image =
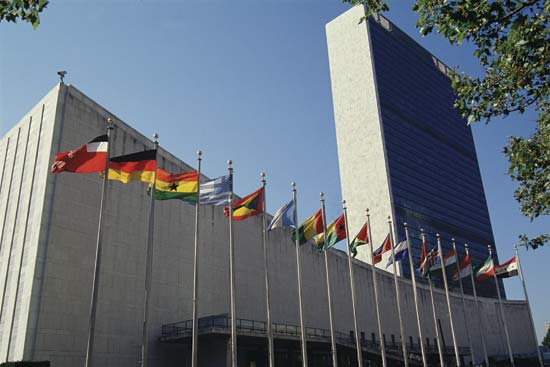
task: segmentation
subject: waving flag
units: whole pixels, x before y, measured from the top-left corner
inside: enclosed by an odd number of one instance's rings
[[[108,180],[117,180],[126,183],[133,181],[138,181],[147,182],[152,184],[155,176],[157,150],[147,150],[144,151],[116,157],[110,158],[108,176]]]
[[[427,250],[427,242],[425,237],[423,237],[423,242],[420,262],[417,270],[423,275],[421,276],[427,276],[429,269],[429,264]]]
[[[270,231],[276,228],[285,227],[295,227],[294,218],[294,201],[292,200],[286,204],[278,209],[269,225],[267,230]]]
[[[468,276],[472,273],[472,269],[470,256],[469,252],[466,257],[460,262],[459,271],[458,270],[454,272],[453,277],[453,281],[457,281]]]
[[[377,263],[381,262],[383,254],[388,251],[391,251],[391,249],[390,234],[388,234],[380,247],[374,251],[374,255],[373,264],[377,264]]]
[[[350,246],[350,250],[354,258],[355,256],[356,258],[357,252],[358,254],[357,247],[367,244],[369,242],[368,233],[368,223],[365,223],[358,234],[357,235],[353,240]]]
[[[344,215],[343,214],[340,216],[330,224],[328,226],[326,230],[326,235],[327,239],[326,242],[322,233],[315,237],[315,241],[317,246],[320,250],[325,251],[332,247],[338,242],[346,238],[346,232]]]
[[[232,204],[232,208],[233,220],[238,221],[244,220],[252,216],[258,215],[263,213],[263,203],[264,187],[260,188],[260,189],[237,201]],[[225,207],[224,212],[226,217],[229,217],[229,207]]]
[[[427,253],[427,242],[425,236],[423,239],[422,253],[420,262],[418,270],[424,278],[429,276],[431,267],[434,263],[435,258],[438,256],[438,251],[433,248]]]
[[[444,258],[444,262],[446,274],[451,274],[456,267],[457,258],[455,250],[451,250]],[[433,275],[437,275],[442,271],[442,267],[441,258],[440,254],[437,254],[434,259],[434,263],[430,266],[430,273]]]
[[[315,237],[317,235],[323,232],[323,227],[322,212],[320,208],[317,212],[305,220],[299,228],[298,226],[299,241],[300,245],[304,244]],[[295,241],[296,231],[295,229],[292,233],[292,240]]]
[[[502,264],[495,267],[495,273],[498,278],[506,278],[519,275],[518,274],[518,269],[517,258],[514,256],[513,258],[506,262]]]
[[[160,200],[179,199],[185,201],[196,202],[198,197],[199,176],[197,171],[175,174],[171,174],[157,167],[156,175],[157,174],[156,180],[155,197],[156,200]]]
[[[232,192],[233,185],[232,184],[232,175],[225,175],[209,181],[205,182],[200,185],[200,196],[199,201],[201,205],[206,205],[223,206],[227,205],[230,196]]]
[[[107,157],[108,138],[106,134],[101,136],[97,137],[86,144],[74,150],[57,153],[50,171],[55,174],[63,171],[77,173],[87,173],[104,171]]]
[[[482,281],[491,277],[494,276],[494,271],[495,271],[493,262],[491,256],[489,256],[484,263],[475,268],[476,277],[478,281]]]
[[[402,240],[394,249],[395,259],[395,261],[400,261],[407,257],[408,255],[408,248],[406,240]],[[394,260],[393,256],[390,256],[387,263],[386,268],[388,268],[394,261]]]

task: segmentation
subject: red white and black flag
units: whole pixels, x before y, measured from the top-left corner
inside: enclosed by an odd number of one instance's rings
[[[495,267],[495,273],[498,278],[506,278],[516,276],[518,275],[518,268],[517,259],[518,258],[514,257],[513,258],[506,262]]]
[[[64,171],[78,173],[88,173],[104,171],[107,157],[108,138],[106,134],[101,136],[97,137],[86,144],[74,150],[58,153],[52,166],[51,171],[53,173],[59,173]]]

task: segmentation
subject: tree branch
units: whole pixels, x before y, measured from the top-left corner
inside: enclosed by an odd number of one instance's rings
[[[520,12],[526,8],[531,6],[538,2],[540,0],[533,0],[522,4],[521,6],[500,18],[496,19],[492,22],[490,23],[498,22],[500,23],[507,20],[511,17]]]

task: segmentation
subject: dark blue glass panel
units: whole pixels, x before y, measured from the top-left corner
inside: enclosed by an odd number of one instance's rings
[[[411,228],[414,262],[418,264],[421,252],[420,228],[425,228],[431,246],[435,245],[435,233],[441,234],[443,250],[447,253],[452,248],[451,239],[455,237],[460,258],[465,257],[464,243],[469,243],[473,265],[481,264],[488,256],[487,245],[495,244],[471,129],[453,107],[455,98],[450,81],[431,54],[394,25],[389,31],[370,18],[369,24],[384,137],[396,223],[399,240],[405,237],[403,223],[407,222]],[[481,296],[496,297],[494,282],[488,280],[477,285]],[[403,265],[403,273],[410,278],[410,268],[407,260]],[[471,293],[471,282],[468,278],[463,284],[467,293]],[[450,287],[456,291],[459,285],[451,281]],[[501,283],[502,295],[504,290]]]

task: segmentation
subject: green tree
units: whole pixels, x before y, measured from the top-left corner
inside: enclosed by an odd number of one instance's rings
[[[0,22],[4,21],[16,23],[18,19],[31,23],[34,29],[36,29],[40,22],[39,14],[46,8],[49,2],[48,0],[0,0]]]
[[[550,348],[550,328],[549,328],[546,333],[546,335],[543,340],[541,344],[544,346],[547,346],[545,347]]]
[[[469,41],[475,48],[474,55],[478,58],[483,69],[482,77],[470,76],[456,68],[451,75],[453,89],[457,96],[455,107],[469,122],[480,121],[487,123],[494,117],[500,116],[505,117],[512,113],[524,113],[529,107],[538,113],[536,129],[530,138],[512,137],[503,151],[510,163],[508,173],[519,184],[514,196],[519,203],[522,214],[533,220],[542,215],[550,215],[550,0],[416,0],[412,8],[419,16],[416,26],[424,36],[435,31],[456,45]],[[383,0],[342,0],[348,3],[365,5],[367,18],[370,14],[388,10],[388,4]],[[520,245],[536,248],[549,242],[550,237],[547,233],[531,239],[524,235],[519,236]]]

